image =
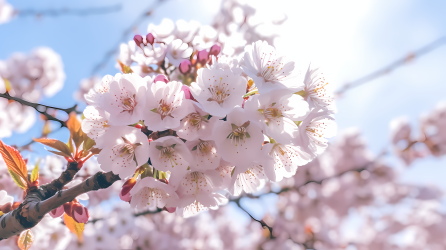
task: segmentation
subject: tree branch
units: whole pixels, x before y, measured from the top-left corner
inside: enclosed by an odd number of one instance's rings
[[[66,123],[63,121],[47,113],[48,109],[53,109],[62,111],[69,115],[71,112],[75,112],[78,114],[82,113],[76,110],[77,106],[77,104],[70,108],[66,108],[66,109],[45,105],[37,103],[29,102],[20,98],[11,96],[7,91],[6,93],[2,94],[0,94],[0,97],[2,97],[6,99],[15,101],[23,105],[28,106],[33,108],[38,112],[43,115],[49,120],[55,121],[60,123],[62,127],[66,127]]]
[[[446,44],[446,37],[442,37],[415,51],[401,58],[378,70],[356,80],[346,84],[334,93],[338,96],[341,95],[348,90],[359,86],[382,76],[390,72],[412,60],[417,57],[427,54],[432,51]]]
[[[118,175],[115,175],[111,172],[104,173],[99,172],[77,185],[67,190],[63,190],[64,186],[73,180],[74,176],[79,171],[77,162],[73,162],[68,164],[67,168],[59,177],[48,184],[40,186],[39,188],[34,187],[29,190],[23,202],[16,209],[5,214],[0,217],[0,240],[16,235],[27,229],[34,227],[50,211],[72,200],[79,195],[94,190],[103,189],[107,188],[115,182],[120,179]]]
[[[258,220],[253,217],[250,213],[241,206],[240,201],[240,197],[239,199],[231,200],[236,203],[238,207],[251,217],[251,219],[261,224],[262,228],[267,228],[269,230],[270,234],[270,239],[274,239],[275,237],[273,235],[273,228],[268,225],[262,220]]]
[[[58,9],[36,10],[32,9],[16,10],[16,15],[20,17],[33,16],[51,16],[55,17],[63,15],[75,15],[82,16],[102,14],[106,14],[114,12],[120,11],[122,8],[121,4],[116,4],[118,5],[100,7],[96,7],[81,9],[74,9],[66,8]]]

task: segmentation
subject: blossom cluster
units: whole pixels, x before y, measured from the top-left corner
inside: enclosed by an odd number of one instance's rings
[[[8,92],[10,96],[21,98],[31,102],[37,102],[43,97],[50,97],[54,95],[62,89],[65,78],[61,57],[51,49],[46,47],[41,47],[34,50],[28,55],[20,53],[14,53],[6,60],[0,60],[0,93]],[[22,105],[16,102],[10,102],[6,99],[2,98],[0,101],[0,138],[11,136],[12,131],[23,132],[27,130],[34,124],[36,117],[36,113],[32,107]]]
[[[121,45],[121,51],[128,51],[126,59],[121,52],[119,64],[125,74],[107,75],[84,96],[89,106],[84,110],[83,130],[102,150],[97,158],[102,170],[111,171],[126,180],[121,193],[121,198],[140,210],[158,207],[188,217],[208,208],[215,209],[227,201],[225,194],[240,195],[243,191],[249,193],[256,191],[269,181],[275,182],[294,175],[298,167],[308,163],[325,150],[328,138],[336,133],[333,98],[327,90],[327,81],[322,71],[317,67],[310,65],[302,82],[297,79],[298,72],[293,61],[276,53],[276,49],[265,41],[257,41],[244,47],[243,52],[238,55],[224,54],[226,44],[218,43],[207,35],[212,34],[205,25],[195,30],[193,23],[177,22],[177,26],[167,25],[167,19],[159,26],[149,26],[150,33],[144,36],[138,35],[127,45]],[[140,174],[148,171],[152,174]]]

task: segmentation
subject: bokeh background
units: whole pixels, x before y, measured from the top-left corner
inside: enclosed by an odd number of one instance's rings
[[[372,73],[446,35],[445,1],[399,0],[390,1],[382,0],[351,0],[321,1],[276,0],[262,1],[263,7],[259,9],[264,15],[286,14],[288,19],[281,28],[276,43],[277,50],[295,60],[304,74],[309,61],[323,66],[332,88],[336,91],[346,84]],[[18,17],[5,24],[0,25],[0,59],[6,59],[14,52],[28,52],[39,46],[48,46],[61,55],[67,77],[63,89],[53,97],[46,99],[41,103],[61,107],[70,107],[76,103],[73,94],[79,87],[80,80],[91,76],[93,68],[102,60],[108,51],[131,39],[135,33],[145,33],[148,23],[159,24],[163,18],[191,20],[196,20],[203,24],[211,24],[221,5],[221,0],[168,0],[137,25],[131,25],[139,15],[152,4],[154,0],[98,0],[94,1],[80,0],[76,1],[44,0],[35,1],[9,0],[13,7],[20,10],[31,9],[35,10],[68,8],[79,9],[93,7],[121,5],[121,11],[104,14],[82,16],[74,15]],[[418,127],[420,115],[433,109],[438,102],[446,99],[446,46],[441,46],[424,55],[414,58],[398,68],[342,93],[336,100],[338,111],[336,117],[339,131],[352,127],[359,128],[373,153],[377,155],[384,149],[391,150],[389,123],[395,117],[406,116],[414,127]],[[389,155],[385,157],[400,173],[401,182],[436,186],[446,191],[446,157],[429,157],[416,161],[408,168],[396,157]],[[267,213],[275,213],[276,195],[272,194],[257,200],[243,199],[243,205],[255,218],[261,218]],[[8,144],[23,145],[41,134],[43,122],[39,120],[30,130],[23,134],[14,133],[11,137],[2,139]],[[120,72],[115,67],[115,55],[106,59],[107,65],[95,73],[100,77]],[[235,223],[248,223],[251,219],[233,204],[229,204],[231,216]],[[41,145],[32,145],[32,151],[25,151],[23,156],[33,159],[48,154]],[[355,235],[355,214],[346,226],[345,233]],[[62,130],[51,135],[62,140],[68,138],[68,131]],[[123,32],[130,27],[133,31],[123,37]]]

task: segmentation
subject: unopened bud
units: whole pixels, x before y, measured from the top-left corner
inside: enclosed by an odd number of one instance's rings
[[[72,208],[73,202],[70,202],[63,204],[64,211],[68,216],[73,217],[72,214]]]
[[[89,218],[89,214],[88,209],[79,203],[74,203],[72,207],[72,217],[76,222],[81,223],[87,223]]]
[[[143,127],[142,125],[138,123],[138,124],[135,125],[135,128],[140,129]]]
[[[135,35],[133,39],[138,47],[140,47],[140,44],[143,43],[143,39],[141,35]]]
[[[58,207],[57,208],[50,211],[49,214],[51,217],[55,218],[59,217],[64,214],[64,207],[63,205]]]
[[[180,64],[179,66],[179,70],[182,74],[186,74],[190,73],[192,65],[190,61],[188,59],[184,59]]]
[[[131,189],[135,186],[136,182],[137,181],[133,178],[130,178],[124,183],[121,190],[119,194],[120,199],[127,202],[130,202],[131,198],[130,193]]]
[[[207,62],[209,58],[209,54],[206,50],[202,50],[197,53],[197,60],[200,64],[205,65]]]
[[[187,99],[192,99],[191,96],[192,98],[191,93],[189,87],[185,85],[184,84],[181,88],[182,91],[184,92],[186,100]]]
[[[209,55],[219,56],[218,55],[220,54],[221,50],[221,46],[217,44],[213,45],[210,49]]]
[[[156,76],[154,80],[155,83],[159,81],[163,81],[163,82],[167,83],[169,82],[168,78],[164,75],[162,74],[160,74]]]
[[[170,213],[174,213],[176,211],[176,207],[164,207],[165,210]]]
[[[146,41],[152,45],[153,45],[155,39],[153,35],[150,33],[149,32],[146,36]]]

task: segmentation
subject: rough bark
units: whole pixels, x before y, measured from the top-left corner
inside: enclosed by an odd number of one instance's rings
[[[0,240],[5,239],[18,234],[25,230],[33,227],[40,222],[43,217],[52,210],[64,204],[73,200],[79,195],[92,191],[107,188],[115,182],[120,179],[118,175],[116,175],[111,172],[99,172],[77,185],[69,189],[63,190],[64,186],[73,180],[74,176],[78,172],[77,163],[69,163],[67,169],[62,173],[60,177],[54,180],[50,183],[30,190],[20,205],[16,209],[5,214],[0,217]]]

